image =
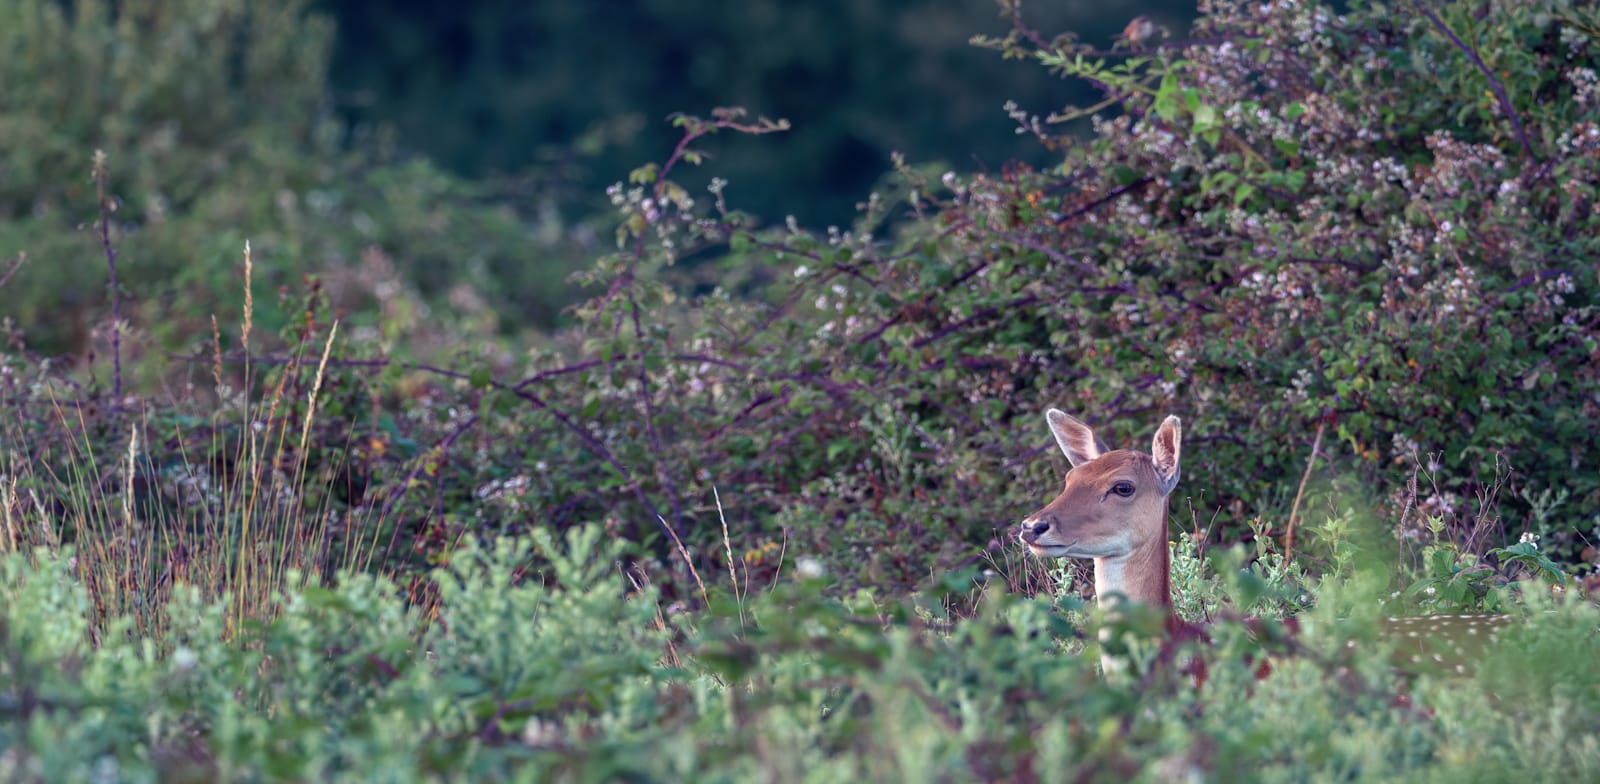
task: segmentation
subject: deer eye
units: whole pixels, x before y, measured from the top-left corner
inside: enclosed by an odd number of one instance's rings
[[[1117,481],[1111,488],[1111,492],[1121,497],[1130,497],[1134,495],[1135,491],[1135,487],[1131,482],[1125,481]]]

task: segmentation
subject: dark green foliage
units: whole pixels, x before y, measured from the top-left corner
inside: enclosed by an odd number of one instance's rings
[[[908,585],[952,566],[998,556],[1011,523],[1046,498],[1058,471],[1037,412],[1052,404],[1082,413],[1128,447],[1164,412],[1183,414],[1188,434],[1179,521],[1221,530],[1223,541],[1280,535],[1318,427],[1327,431],[1304,506],[1314,556],[1334,555],[1316,536],[1353,506],[1372,511],[1404,542],[1452,542],[1476,554],[1526,529],[1559,561],[1574,560],[1600,500],[1593,440],[1595,190],[1593,53],[1586,11],[1508,6],[1488,25],[1466,8],[1363,7],[1341,17],[1323,7],[1216,4],[1198,24],[1199,43],[1095,49],[1035,32],[1021,16],[1009,37],[980,42],[1106,92],[1108,100],[1082,143],[1018,106],[1018,126],[1063,158],[1059,167],[964,174],[902,164],[848,231],[760,227],[730,204],[721,179],[704,191],[681,184],[712,138],[783,128],[730,110],[673,120],[685,144],[610,189],[619,248],[580,276],[598,295],[574,311],[579,325],[521,354],[475,342],[498,327],[472,285],[451,290],[457,260],[497,281],[522,225],[510,212],[438,206],[475,199],[471,189],[420,164],[388,165],[325,141],[298,159],[291,150],[324,137],[310,87],[257,124],[263,104],[230,97],[163,145],[134,117],[187,110],[184,71],[226,53],[175,44],[203,23],[229,32],[272,26],[273,35],[226,35],[245,92],[322,75],[327,33],[298,6],[267,14],[194,0],[193,8],[122,6],[116,18],[90,5],[70,17],[54,4],[16,5],[17,25],[174,59],[143,80],[86,53],[61,72],[122,79],[78,124],[32,125],[45,161],[68,153],[93,119],[125,130],[109,166],[119,205],[111,220],[133,322],[211,343],[200,312],[176,307],[164,273],[213,306],[243,296],[234,272],[192,261],[204,242],[230,257],[252,236],[257,281],[286,283],[285,266],[330,264],[327,280],[258,299],[256,322],[307,358],[340,313],[352,349],[335,352],[305,488],[313,508],[376,518],[385,558],[439,559],[463,536],[518,531],[534,511],[561,525],[596,519],[661,556],[677,555],[663,524],[698,552],[724,529],[761,580],[773,576],[783,547],[824,557],[858,584]],[[101,265],[88,232],[66,233],[52,211],[83,208],[39,169],[37,189],[11,191],[11,229],[79,244],[60,258]],[[2,291],[35,308],[56,300],[38,293],[48,245]],[[85,445],[122,455],[127,428],[90,410]],[[158,474],[189,459],[164,421],[149,444]],[[229,184],[241,207],[220,214],[222,179],[271,175],[275,194]],[[190,194],[165,222],[127,222],[170,191]],[[58,98],[47,80],[6,100],[35,112]],[[449,357],[451,368],[385,359],[401,342],[414,355]],[[23,429],[44,440],[85,429],[72,421]],[[32,385],[15,399],[46,408],[55,390]],[[216,129],[235,124],[263,135],[248,145]],[[219,175],[202,164],[218,149],[236,151]],[[174,376],[158,362],[134,364],[144,379]],[[19,35],[20,63],[49,54]],[[1503,581],[1524,571],[1514,559],[1483,580]],[[205,233],[219,215],[240,233]],[[364,251],[370,223],[387,239]],[[31,453],[49,462],[62,440]],[[307,393],[302,367],[290,400]],[[1472,100],[1434,100],[1445,89]]]

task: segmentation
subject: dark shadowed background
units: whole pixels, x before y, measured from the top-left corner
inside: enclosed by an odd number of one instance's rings
[[[1049,163],[1040,146],[1015,134],[1002,106],[1009,99],[1038,113],[1095,98],[1035,67],[968,44],[973,34],[1002,35],[1010,25],[992,0],[561,0],[440,3],[427,0],[319,0],[339,23],[331,78],[341,114],[352,121],[392,124],[402,147],[466,176],[531,176],[569,190],[568,199],[591,199],[639,163],[660,158],[678,136],[664,120],[672,111],[704,114],[713,106],[734,105],[793,123],[793,130],[777,138],[713,141],[716,174],[732,181],[737,202],[771,221],[793,212],[804,224],[846,223],[898,149],[914,162],[945,161],[961,169],[997,168],[1008,160]],[[1030,24],[1049,34],[1071,32],[1088,42],[1109,45],[1132,17],[1142,13],[1180,33],[1196,9],[1189,0],[1118,3],[1061,0],[1024,4]]]

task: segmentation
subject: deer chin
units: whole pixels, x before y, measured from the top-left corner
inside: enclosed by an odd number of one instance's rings
[[[1132,539],[1124,534],[1096,541],[1088,542],[1078,538],[1066,544],[1034,541],[1034,542],[1023,541],[1034,555],[1044,558],[1060,558],[1097,559],[1126,557],[1134,550]]]
[[[1072,545],[1044,545],[1032,543],[1025,543],[1030,551],[1037,557],[1050,559],[1068,557],[1073,557]]]
[[[1077,539],[1065,545],[1039,542],[1024,542],[1033,554],[1042,558],[1067,558],[1090,559],[1116,558],[1126,556],[1133,550],[1123,536],[1109,541],[1092,544]]]

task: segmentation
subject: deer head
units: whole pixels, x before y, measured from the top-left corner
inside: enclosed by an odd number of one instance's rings
[[[1120,594],[1130,600],[1170,606],[1166,520],[1167,496],[1178,483],[1182,424],[1177,416],[1168,416],[1155,435],[1151,454],[1128,450],[1108,450],[1084,422],[1053,408],[1045,416],[1054,438],[1072,466],[1065,478],[1063,491],[1048,505],[1022,521],[1019,539],[1039,557],[1094,558],[1097,597],[1103,605],[1111,595]]]
[[[1168,416],[1155,435],[1151,454],[1128,450],[1109,450],[1085,423],[1054,408],[1046,413],[1051,433],[1072,466],[1065,478],[1063,491],[1042,509],[1022,521],[1019,538],[1036,556],[1093,558],[1097,601],[1105,607],[1113,595],[1156,606],[1169,612],[1167,631],[1171,637],[1207,638],[1203,628],[1171,617],[1170,568],[1167,539],[1167,497],[1178,483],[1182,425],[1176,416]],[[1492,643],[1511,615],[1449,615],[1383,619],[1382,630],[1398,642],[1395,664],[1407,671],[1433,670],[1439,673],[1467,673],[1478,649]],[[1108,675],[1124,670],[1124,661],[1102,653],[1102,666]],[[1206,675],[1203,662],[1190,670],[1200,683]],[[1298,633],[1298,624],[1291,619],[1284,627],[1292,635]]]

